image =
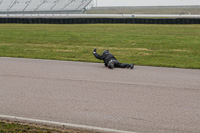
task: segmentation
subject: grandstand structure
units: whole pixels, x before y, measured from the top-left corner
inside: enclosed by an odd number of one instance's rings
[[[86,7],[93,1],[91,0],[0,0],[0,14],[48,14],[57,13],[61,14],[68,13],[83,13],[86,9]]]

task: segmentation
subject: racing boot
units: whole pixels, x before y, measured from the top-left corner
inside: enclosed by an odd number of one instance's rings
[[[134,63],[130,64],[130,69],[133,69],[134,67]]]

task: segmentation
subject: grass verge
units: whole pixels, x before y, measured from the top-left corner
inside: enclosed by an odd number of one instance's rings
[[[16,122],[5,120],[0,120],[0,133],[95,133],[91,131],[86,131],[71,129],[67,129],[63,127],[64,128],[59,127],[47,126],[38,125],[34,124],[30,124],[26,123]]]
[[[134,62],[137,65],[159,66],[166,67],[191,68],[200,69],[200,63],[200,25],[153,25],[131,24],[88,24],[90,25],[83,24],[61,25],[39,24],[0,24],[0,57],[14,57],[31,58],[42,59],[65,60],[73,61],[94,62],[103,62],[94,58],[92,52],[95,47],[98,53],[102,53],[106,49],[110,50],[121,63],[130,63]]]

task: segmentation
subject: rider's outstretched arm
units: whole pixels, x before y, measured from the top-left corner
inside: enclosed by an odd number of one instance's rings
[[[104,58],[105,57],[96,53],[96,49],[93,50],[93,55],[98,59],[103,60]]]

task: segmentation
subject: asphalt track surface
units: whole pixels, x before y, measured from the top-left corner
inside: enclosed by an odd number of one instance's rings
[[[71,123],[79,126],[84,125],[91,127],[105,129],[109,129],[114,131],[127,131],[143,133],[200,133],[200,69],[184,69],[170,68],[154,67],[136,66],[134,70],[116,68],[112,70],[105,68],[102,63],[88,63],[64,61],[41,60],[35,59],[25,59],[0,57],[0,118],[3,116],[13,116],[23,118],[63,123]]]

